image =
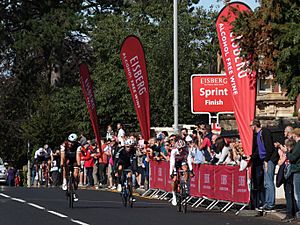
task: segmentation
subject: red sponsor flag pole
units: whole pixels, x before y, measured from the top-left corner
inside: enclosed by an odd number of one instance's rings
[[[82,89],[84,95],[91,121],[94,134],[100,150],[101,155],[102,154],[101,145],[101,138],[97,113],[96,108],[96,103],[93,91],[93,82],[91,78],[89,73],[88,66],[85,64],[80,64],[80,81]]]
[[[122,60],[123,67],[127,78],[128,84],[130,91],[134,104],[135,109],[140,126],[141,131],[144,139],[149,141],[150,135],[150,111],[149,96],[148,77],[145,58],[143,48],[139,38],[133,35],[130,35],[124,40],[121,49],[120,56]]]
[[[224,7],[219,14],[217,19],[216,26],[218,34],[218,37],[221,49],[223,62],[230,86],[234,108],[235,117],[237,122],[239,132],[244,151],[246,155],[251,155],[252,149],[253,132],[250,127],[250,123],[253,119],[255,115],[256,89],[256,72],[245,69],[248,62],[244,60],[240,56],[240,48],[236,40],[242,37],[235,37],[232,32],[233,27],[232,22],[236,20],[239,12],[251,12],[251,9],[245,4],[238,2],[233,2]]]

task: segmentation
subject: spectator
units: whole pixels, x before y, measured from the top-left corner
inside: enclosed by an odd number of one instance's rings
[[[216,165],[223,164],[228,157],[229,157],[230,151],[229,153],[230,148],[229,147],[225,142],[224,138],[222,137],[217,137],[215,141],[215,145],[217,152],[219,152],[216,157],[218,158],[218,163],[217,161]],[[230,162],[230,160],[227,161]]]
[[[114,135],[114,133],[111,125],[108,125],[107,127],[106,136],[106,140],[110,139],[111,141],[113,139]]]
[[[82,147],[85,148],[86,153],[82,158],[83,161],[84,159],[84,166],[86,169],[88,187],[92,187],[94,185],[93,178],[93,172],[94,160],[92,155],[94,150],[92,146],[88,144],[88,142]],[[92,142],[90,143],[93,145],[96,143]]]
[[[83,145],[87,142],[87,138],[85,137],[83,132],[81,132],[79,142],[82,146]]]
[[[165,161],[169,161],[170,157],[170,155],[172,148],[171,150],[171,145],[169,139],[165,139],[165,141],[163,147],[162,149],[161,147],[161,153],[162,159],[167,160]]]
[[[194,141],[192,137],[188,135],[185,140],[187,142],[188,146],[189,157],[191,158],[192,163],[197,164],[195,165],[202,164],[205,162],[205,158],[202,152],[203,151],[200,151],[197,145],[197,140]]]
[[[182,128],[180,132],[181,135],[181,139],[184,140],[185,140],[186,136],[187,138],[188,133],[188,129],[186,128]]]
[[[59,170],[60,160],[60,150],[61,149],[57,148],[53,150],[51,154],[51,161],[50,176],[52,180],[52,184],[55,186],[58,186],[60,182]]]
[[[293,179],[294,195],[296,202],[297,209],[296,216],[297,221],[300,222],[300,128],[295,128],[293,131],[293,137],[296,142],[295,146],[292,152],[288,152],[286,153],[287,157],[291,164],[291,171],[293,175]]]
[[[119,144],[119,146],[124,146],[125,138],[125,133],[123,124],[119,123],[118,122],[117,127],[118,132],[117,136]]]
[[[108,139],[105,144],[102,145],[103,152],[102,157],[99,158],[99,184],[100,186],[108,184],[107,183],[107,173],[106,173],[108,165],[108,152],[111,151],[111,141],[112,140]]]
[[[7,172],[7,178],[8,184],[10,187],[14,186],[15,173],[15,169],[11,166],[10,166]]]
[[[289,171],[290,171],[291,165],[285,154],[287,152],[292,152],[296,142],[292,139],[287,138],[285,141],[285,145],[283,146],[281,145],[277,148],[279,148],[279,152],[280,158],[278,162],[279,166],[284,168],[283,181],[285,194],[286,204],[286,217],[282,219],[282,222],[290,222],[295,219],[294,218],[296,212],[296,208],[294,194],[293,181],[293,177]]]
[[[263,162],[264,176],[265,198],[264,205],[260,208],[263,210],[273,210],[275,206],[275,186],[274,181],[275,167],[279,158],[278,153],[275,149],[272,135],[269,129],[261,127],[260,120],[255,119],[250,124],[251,128],[257,133],[256,141],[258,152],[259,159]]]
[[[200,125],[200,130],[199,130],[202,134],[203,136],[200,135],[200,133],[198,133],[198,146],[201,151],[202,151],[205,158],[205,161],[209,163],[212,161],[211,150],[211,139],[212,135],[210,127],[211,126],[207,124],[206,126],[205,124],[205,128],[202,128]]]

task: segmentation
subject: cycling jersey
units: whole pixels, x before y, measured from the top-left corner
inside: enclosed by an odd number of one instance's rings
[[[41,163],[39,162],[47,161],[47,160],[49,157],[46,150],[43,148],[39,148],[35,153],[34,157],[35,161]]]
[[[81,151],[81,146],[78,142],[72,143],[65,141],[60,147],[61,153],[65,153],[65,161],[67,164],[68,165],[72,165],[77,167],[76,155],[80,153]]]
[[[136,170],[136,160],[135,149],[133,148],[130,149],[130,151],[126,151],[125,148],[126,147],[121,147],[116,154],[115,159],[115,167],[116,169],[118,165],[122,165],[123,167],[123,169],[127,169]]]
[[[180,152],[177,148],[173,148],[175,149],[172,149],[170,157],[170,175],[177,171],[182,165],[187,164],[188,164],[189,170],[192,170],[192,157],[188,150],[184,149],[181,151]]]

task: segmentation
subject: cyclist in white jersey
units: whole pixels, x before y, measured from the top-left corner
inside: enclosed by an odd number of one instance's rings
[[[172,180],[172,195],[173,193],[172,205],[177,205],[176,194],[177,187],[178,183],[177,182],[178,170],[182,169],[183,170],[187,172],[188,170],[191,171],[191,175],[193,176],[192,162],[191,155],[187,149],[184,140],[178,140],[175,144],[175,148],[171,150],[170,161],[170,176]],[[187,180],[187,175],[186,178]]]

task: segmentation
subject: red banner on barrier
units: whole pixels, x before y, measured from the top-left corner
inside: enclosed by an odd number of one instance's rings
[[[221,200],[232,200],[233,194],[233,181],[234,171],[234,167],[222,166],[215,166],[215,191],[214,195],[216,199]]]
[[[193,165],[193,169],[196,177],[191,178],[190,185],[190,195],[197,197],[202,197],[204,196],[211,199],[215,199],[228,201],[242,203],[249,203],[250,199],[250,194],[249,189],[247,183],[247,170],[240,172],[238,166],[229,166],[221,165],[217,166],[211,165],[200,165]],[[169,173],[169,162],[164,162],[150,161],[150,188],[159,189],[171,192],[171,181]]]
[[[238,202],[244,203],[248,203],[250,198],[250,193],[248,184],[247,171],[244,171],[240,172],[237,167],[234,173],[235,180],[234,178],[234,190],[233,201]]]
[[[209,198],[213,198],[214,196],[214,188],[215,184],[214,175],[214,166],[212,165],[202,165],[204,166],[200,166],[200,171],[199,169],[200,177],[200,185],[201,195]]]
[[[201,197],[200,194],[201,193],[200,190],[200,174],[199,172],[201,165],[194,165],[193,169],[194,171],[195,176],[192,179],[191,177],[190,184],[190,193],[192,196]]]

